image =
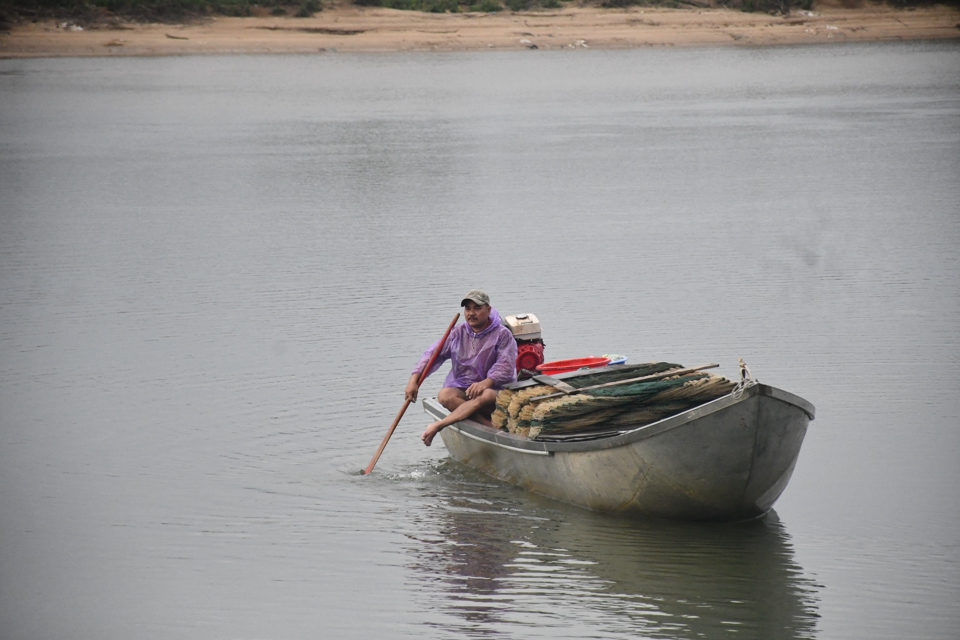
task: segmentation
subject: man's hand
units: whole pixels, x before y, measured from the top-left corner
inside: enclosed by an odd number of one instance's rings
[[[418,394],[419,384],[419,376],[415,374],[410,379],[405,390],[405,399],[411,403],[416,402]]]
[[[492,388],[494,385],[494,381],[488,378],[480,382],[472,384],[466,391],[467,398],[472,400],[478,397],[486,390]]]

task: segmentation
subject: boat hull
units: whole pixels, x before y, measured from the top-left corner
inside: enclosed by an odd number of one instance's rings
[[[767,512],[784,490],[795,467],[807,426],[814,414],[814,407],[797,396],[759,383],[746,389],[738,398],[732,394],[667,419],[598,439],[575,442],[538,442],[500,432],[468,420],[441,430],[441,437],[452,458],[485,473],[538,494],[600,512],[622,513],[681,520],[739,520],[757,517]],[[448,412],[433,399],[423,402],[427,413],[439,418]]]

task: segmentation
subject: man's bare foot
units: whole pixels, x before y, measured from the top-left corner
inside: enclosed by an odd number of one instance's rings
[[[479,414],[475,414],[470,418],[474,421],[478,423],[490,427],[494,427],[491,419],[478,413]]]
[[[421,440],[426,446],[430,447],[434,438],[443,428],[443,426],[437,427],[438,422],[435,422],[427,427],[421,436]]]

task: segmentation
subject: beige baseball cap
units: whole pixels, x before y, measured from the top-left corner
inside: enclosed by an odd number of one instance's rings
[[[471,290],[461,301],[461,307],[466,306],[467,302],[471,301],[479,305],[489,305],[490,301],[489,297],[483,290]]]

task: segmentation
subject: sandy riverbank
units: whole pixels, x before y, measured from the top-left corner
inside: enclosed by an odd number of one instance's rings
[[[960,10],[940,6],[902,10],[868,4],[860,8],[822,7],[784,17],[722,9],[673,9],[642,7],[619,9],[572,7],[548,12],[435,14],[346,6],[325,10],[308,19],[266,17],[218,18],[187,25],[151,24],[125,24],[118,27],[78,30],[76,26],[47,22],[18,25],[0,36],[0,57],[53,57],[74,56],[293,53],[380,51],[433,51],[587,48],[616,49],[656,46],[757,46],[864,41],[960,39]]]

